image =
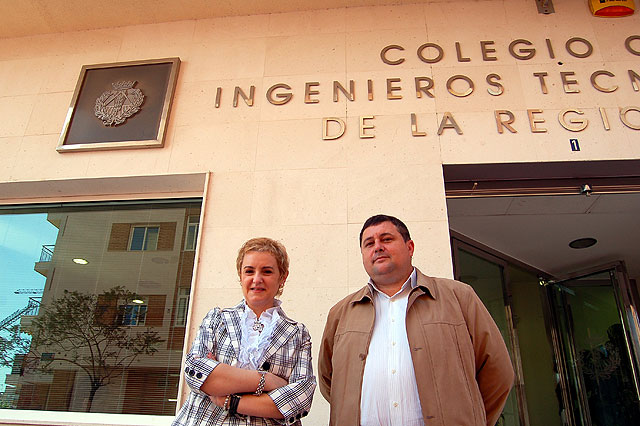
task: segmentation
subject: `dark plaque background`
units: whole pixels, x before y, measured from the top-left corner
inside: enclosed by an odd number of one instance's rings
[[[106,68],[90,69],[86,71],[82,87],[79,93],[75,111],[72,117],[64,145],[91,143],[151,140],[157,139],[162,115],[162,111],[168,86],[172,63],[160,63]],[[140,89],[145,96],[140,111],[118,126],[105,126],[101,120],[95,116],[94,110],[96,100],[103,92],[113,90],[112,83],[119,81],[134,81],[138,81],[133,87]]]

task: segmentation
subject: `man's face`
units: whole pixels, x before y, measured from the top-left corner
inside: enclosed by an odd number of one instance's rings
[[[412,257],[414,250],[414,242],[411,240],[405,242],[393,223],[387,221],[367,228],[363,231],[361,250],[365,270],[377,286],[381,286],[395,284],[404,282],[408,277],[413,269],[412,264]]]

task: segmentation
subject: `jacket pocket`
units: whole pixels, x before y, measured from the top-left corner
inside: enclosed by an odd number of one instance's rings
[[[475,365],[473,347],[465,324],[437,323],[423,324],[423,331],[430,356],[435,397],[438,401],[442,415],[442,425],[473,426],[486,425],[486,416],[484,412],[484,407],[475,378]],[[429,396],[430,389],[423,389]],[[419,389],[422,384],[418,383]]]

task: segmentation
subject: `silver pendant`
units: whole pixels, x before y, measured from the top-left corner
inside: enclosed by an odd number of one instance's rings
[[[263,324],[257,320],[253,323],[252,329],[257,332],[260,333],[262,332],[264,328],[264,324]]]

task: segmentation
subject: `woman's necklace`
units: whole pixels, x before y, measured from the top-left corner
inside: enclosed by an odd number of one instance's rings
[[[260,322],[258,318],[256,318],[253,324],[252,329],[257,332],[260,333],[262,332],[264,328],[264,324]]]

